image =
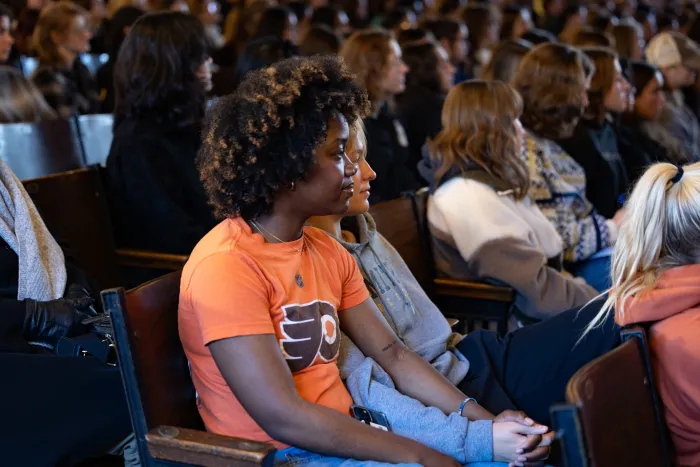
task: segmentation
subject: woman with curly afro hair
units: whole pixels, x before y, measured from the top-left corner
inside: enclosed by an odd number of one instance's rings
[[[353,401],[342,382],[337,363],[343,331],[362,352],[376,362],[378,371],[386,371],[402,392],[449,414],[464,409],[467,398],[418,355],[408,350],[385,321],[369,295],[353,257],[324,231],[305,225],[310,216],[345,214],[354,191],[353,178],[359,161],[346,154],[350,125],[367,114],[369,104],[365,93],[339,58],[329,55],[302,59],[294,57],[249,74],[235,93],[220,100],[208,115],[198,159],[199,170],[211,203],[222,222],[199,241],[183,271],[179,307],[179,333],[191,367],[192,378],[198,394],[198,408],[208,430],[216,433],[271,443],[279,449],[274,465],[343,466],[383,466],[389,463],[442,467],[459,465],[455,460],[412,440],[364,425],[350,416]]]

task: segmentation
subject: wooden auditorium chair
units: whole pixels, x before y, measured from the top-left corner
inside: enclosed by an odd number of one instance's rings
[[[0,152],[3,159],[21,181],[77,169],[85,166],[82,147],[75,118],[68,120],[50,120],[37,123],[12,123],[0,124]]]
[[[490,285],[482,282],[458,280],[436,277],[426,218],[428,190],[422,189],[415,193],[409,193],[397,199],[372,205],[369,211],[375,220],[378,231],[393,245],[425,291],[438,306],[446,317],[458,320],[460,325],[457,330],[464,333],[479,327],[487,328],[489,323],[496,323],[497,330],[502,335],[506,333],[509,315],[515,296],[513,290],[507,287]]]
[[[77,125],[84,155],[85,162],[87,166],[96,165],[104,166],[108,157],[113,137],[113,115],[109,114],[96,114],[94,115],[82,115],[77,118]]]
[[[85,168],[24,181],[23,183],[46,223],[59,240],[67,244],[70,252],[77,262],[84,270],[98,281],[100,288],[114,287],[123,284],[119,268],[125,266],[146,269],[160,269],[170,271],[181,269],[187,260],[187,256],[137,249],[117,249],[115,245],[109,208],[99,166]]]
[[[567,404],[553,406],[551,410],[552,426],[561,445],[566,467],[671,467],[669,452],[670,443],[650,363],[650,356],[643,328],[636,326],[622,331],[622,345],[582,367],[569,381],[566,393]]]
[[[188,363],[179,338],[177,317],[181,271],[177,271],[126,292],[121,288],[102,291],[103,309],[111,316],[118,359],[141,462],[144,467],[168,465],[227,466],[239,467],[258,466],[271,466],[276,449],[270,444],[218,435],[203,431],[203,424],[197,410],[194,387],[190,378]]]

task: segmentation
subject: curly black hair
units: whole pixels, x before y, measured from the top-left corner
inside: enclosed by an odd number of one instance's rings
[[[369,101],[366,93],[340,58],[331,54],[306,58],[291,58],[278,62],[270,67],[249,73],[234,93],[219,100],[208,113],[203,130],[203,141],[197,157],[197,168],[215,214],[220,219],[238,217],[250,220],[270,212],[278,192],[292,187],[295,182],[304,178],[314,163],[314,150],[327,136],[328,120],[339,114],[344,116],[350,124],[369,113]]]
[[[127,117],[151,117],[160,123],[170,123],[179,126],[198,124],[203,116],[206,97],[206,92],[195,72],[209,58],[208,43],[202,24],[196,17],[178,12],[157,12],[147,14],[139,18],[130,29],[120,50],[115,67],[114,85],[116,98],[115,109],[115,127]]]

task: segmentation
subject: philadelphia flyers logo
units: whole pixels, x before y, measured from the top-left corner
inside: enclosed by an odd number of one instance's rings
[[[292,304],[281,307],[285,317],[280,324],[281,333],[284,337],[278,341],[283,354],[292,372],[297,372],[309,367],[319,359],[323,362],[333,361],[338,355],[340,343],[340,339],[337,313],[335,307],[328,302],[316,300],[306,304]]]

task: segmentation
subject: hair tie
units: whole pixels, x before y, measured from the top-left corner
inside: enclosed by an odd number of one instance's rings
[[[677,172],[674,176],[674,177],[670,179],[670,183],[673,185],[680,181],[684,173],[683,167],[682,169],[681,165],[677,166]]]

